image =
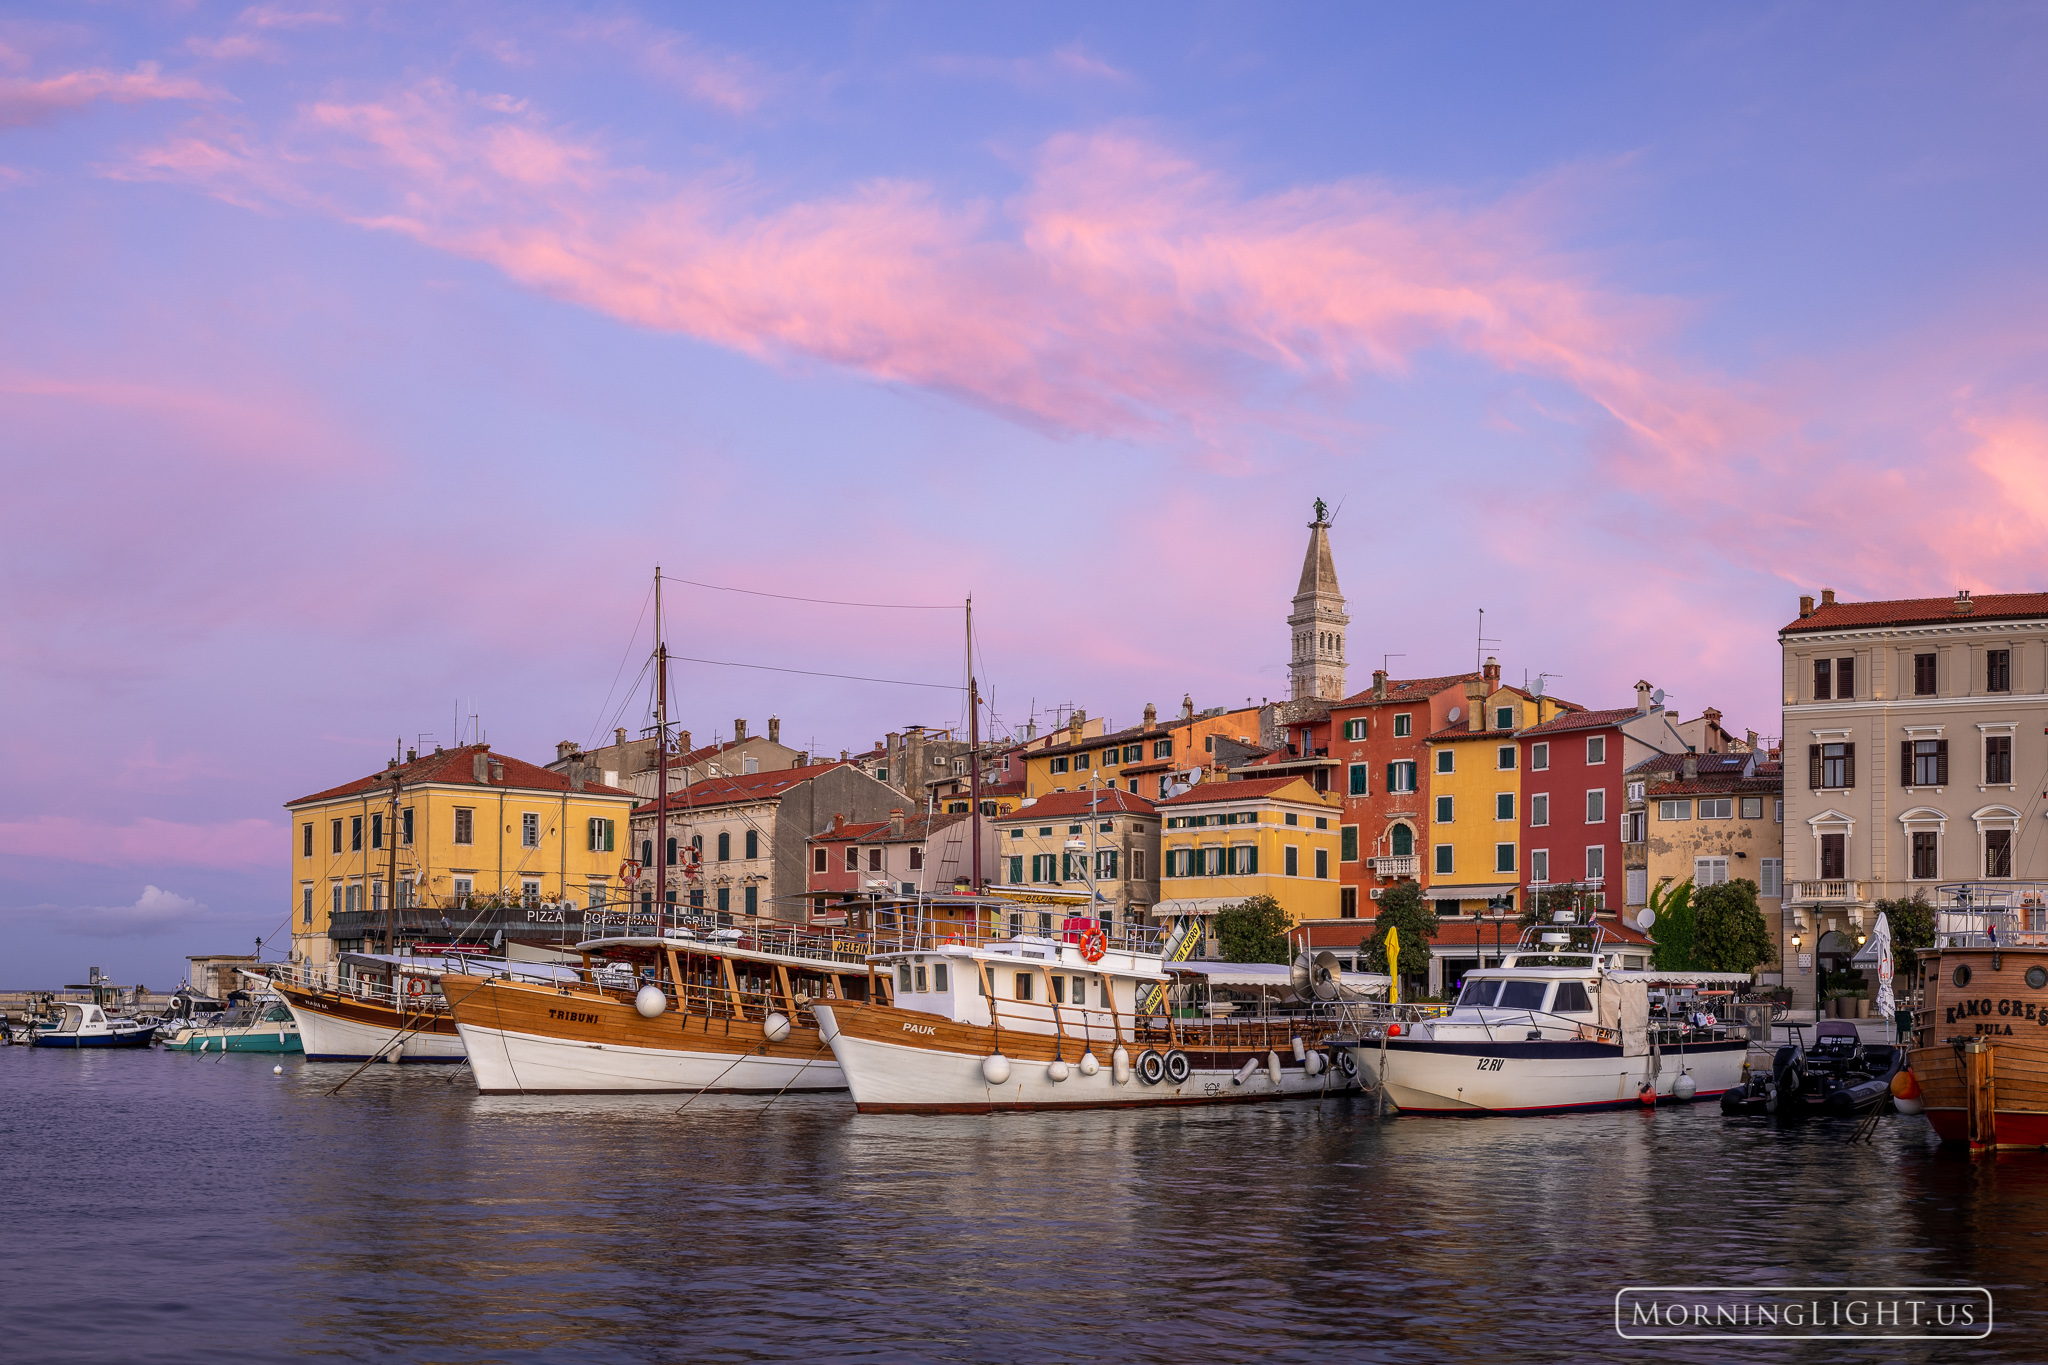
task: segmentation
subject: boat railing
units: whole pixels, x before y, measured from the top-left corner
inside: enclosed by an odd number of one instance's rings
[[[359,1002],[407,1012],[434,1012],[446,1009],[445,1001],[429,979],[417,973],[402,974],[396,986],[359,975],[336,975],[304,963],[271,964],[268,972],[271,981],[307,991],[322,999]]]
[[[1476,1019],[1451,1021],[1449,1017],[1455,1006],[1439,1004],[1415,1005],[1389,1005],[1384,1002],[1358,1002],[1341,1006],[1346,1022],[1367,1036],[1380,1037],[1389,1024],[1414,1024],[1428,1022],[1455,1022],[1456,1027],[1482,1027],[1489,1042],[1527,1042],[1531,1030],[1540,1030],[1553,1041],[1551,1030],[1562,1031],[1567,1040],[1620,1044],[1620,1031],[1575,1018],[1532,1009],[1494,1010],[1507,1017],[1492,1020],[1482,1013]]]
[[[1949,884],[1937,887],[1935,908],[1937,944],[1950,948],[2033,946],[2048,946],[2048,883],[1999,881]]]

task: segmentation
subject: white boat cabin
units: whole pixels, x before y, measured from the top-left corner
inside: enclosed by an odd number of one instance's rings
[[[1158,956],[1119,950],[1105,951],[1099,961],[1089,962],[1077,944],[1049,937],[1024,937],[982,944],[943,944],[928,950],[876,954],[869,959],[877,973],[890,978],[895,1006],[958,1022],[1031,1032],[1113,1037],[1129,1030],[1141,999],[1168,980]]]

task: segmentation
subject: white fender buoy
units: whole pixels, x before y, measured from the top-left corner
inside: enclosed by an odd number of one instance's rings
[[[1131,1070],[1129,1054],[1125,1048],[1120,1045],[1113,1052],[1111,1062],[1111,1073],[1113,1082],[1118,1085],[1127,1085],[1131,1079]]]
[[[1325,1067],[1325,1062],[1322,1054],[1318,1052],[1310,1052],[1303,1059],[1305,1069],[1308,1075],[1312,1077],[1320,1075]]]
[[[281,1064],[273,1066],[273,1073],[276,1075],[283,1075],[283,1068]]]
[[[1101,1071],[1101,1065],[1091,1050],[1085,1052],[1077,1064],[1077,1068],[1083,1077],[1093,1077]]]
[[[1894,1096],[1893,1103],[1898,1113],[1909,1116],[1921,1114],[1924,1110],[1924,1100],[1917,1096],[1911,1097],[1904,1097]]]
[[[1269,1051],[1266,1058],[1266,1069],[1270,1083],[1276,1086],[1281,1084],[1282,1076],[1281,1061],[1276,1051]]]
[[[769,1043],[780,1043],[788,1037],[791,1030],[790,1020],[780,1012],[771,1012],[763,1022],[763,1033]]]
[[[665,994],[658,986],[650,983],[642,986],[636,994],[635,1003],[636,1010],[642,1017],[650,1019],[657,1018],[667,1010],[667,1000]]]
[[[1697,1083],[1690,1073],[1682,1073],[1674,1082],[1672,1094],[1680,1102],[1689,1102],[1695,1097],[1697,1090]]]
[[[1246,1060],[1233,1077],[1233,1084],[1240,1085],[1244,1084],[1258,1067],[1259,1063],[1258,1059],[1253,1058]]]
[[[1063,1059],[1055,1058],[1047,1067],[1047,1079],[1053,1082],[1062,1082],[1067,1079],[1070,1072],[1069,1066]]]
[[[986,1082],[990,1085],[1002,1085],[1008,1080],[1011,1070],[1009,1060],[999,1051],[985,1057],[981,1066],[982,1073]]]
[[[1293,1037],[1291,1045],[1294,1058],[1297,1062],[1307,1062],[1307,1051],[1303,1039],[1298,1035]]]

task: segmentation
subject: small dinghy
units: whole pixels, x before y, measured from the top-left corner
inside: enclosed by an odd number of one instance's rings
[[[1906,1049],[1891,1044],[1864,1044],[1854,1024],[1844,1021],[1820,1022],[1812,1047],[1807,1047],[1802,1036],[1776,1050],[1768,1073],[1752,1068],[1746,1083],[1722,1094],[1724,1114],[1768,1113],[1788,1120],[1819,1114],[1842,1117],[1864,1113],[1891,1097],[1893,1077],[1906,1065]]]

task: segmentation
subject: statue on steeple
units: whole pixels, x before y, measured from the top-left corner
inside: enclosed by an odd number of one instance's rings
[[[1318,497],[1314,502],[1315,519],[1311,526],[1323,526],[1328,524],[1326,515],[1327,507],[1326,501]]]

